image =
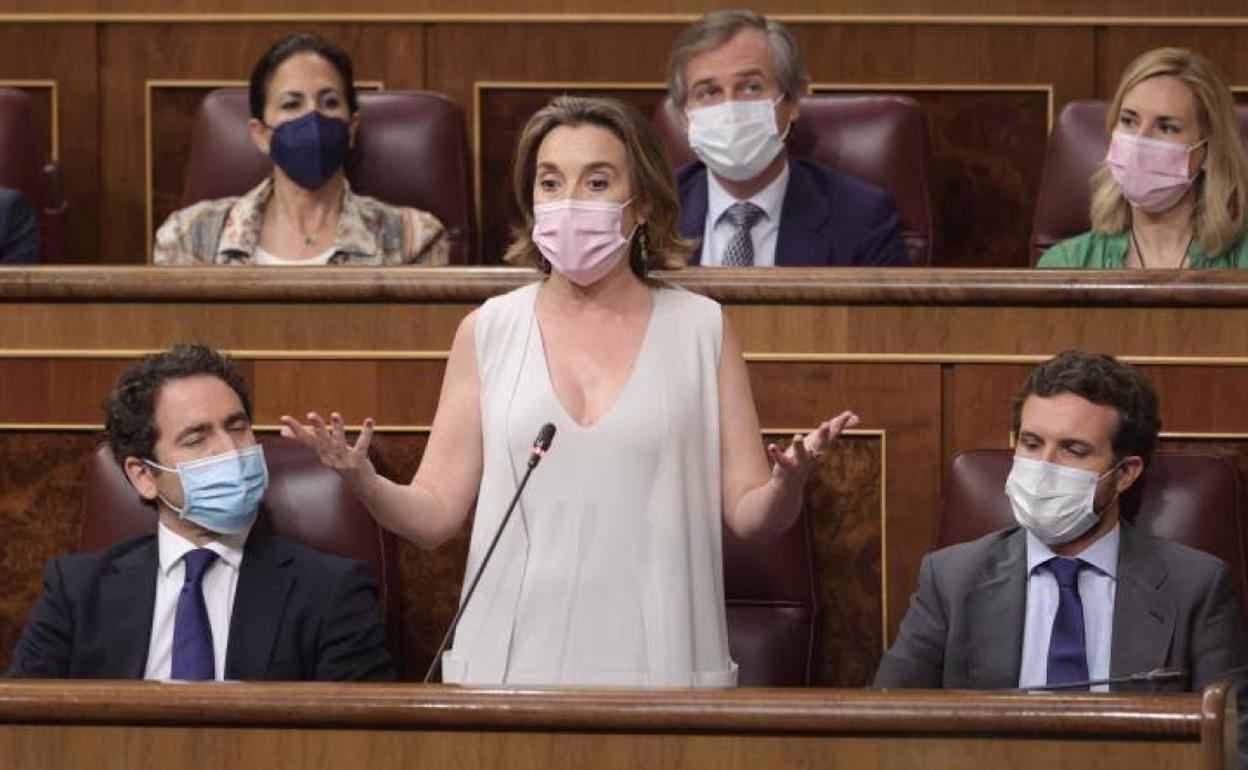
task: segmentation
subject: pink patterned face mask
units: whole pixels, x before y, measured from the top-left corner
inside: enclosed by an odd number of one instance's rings
[[[1114,131],[1106,158],[1106,164],[1130,205],[1145,212],[1154,214],[1166,211],[1178,203],[1195,179],[1190,173],[1189,157],[1191,153],[1203,145],[1204,140],[1190,147],[1182,144],[1136,136],[1122,131]]]
[[[578,201],[566,199],[548,204],[535,205],[532,239],[554,270],[580,286],[587,286],[601,279],[615,267],[630,239],[621,234],[622,211],[632,200],[623,203],[591,201]]]

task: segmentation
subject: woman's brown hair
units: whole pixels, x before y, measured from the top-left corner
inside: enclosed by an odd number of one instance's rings
[[[625,147],[634,205],[647,212],[645,224],[640,225],[629,246],[629,264],[635,274],[643,278],[650,269],[678,269],[686,264],[691,248],[678,234],[679,200],[672,174],[664,156],[659,138],[648,121],[635,109],[614,99],[565,95],[557,97],[530,118],[519,139],[513,173],[513,190],[522,221],[513,228],[512,241],[503,258],[511,264],[536,266],[549,273],[549,265],[532,240],[533,218],[533,196],[538,152],[546,136],[557,127],[593,125],[611,132]]]

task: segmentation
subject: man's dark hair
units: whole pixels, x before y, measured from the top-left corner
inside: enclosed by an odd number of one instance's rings
[[[162,387],[169,381],[204,375],[217,377],[231,387],[238,396],[249,419],[253,416],[252,404],[246,383],[228,358],[210,347],[198,344],[178,344],[167,351],[148,356],[124,371],[105,403],[107,440],[115,460],[121,466],[129,456],[155,460],[153,452],[160,435],[153,416]]]
[[[252,117],[262,122],[270,84],[277,68],[288,59],[299,53],[313,53],[325,60],[335,69],[342,80],[349,113],[353,115],[358,111],[358,101],[354,82],[351,58],[345,51],[329,41],[313,33],[301,33],[286,37],[274,44],[254,65],[249,82],[249,106]]]
[[[1067,349],[1036,367],[1029,375],[1013,404],[1013,428],[1016,434],[1020,430],[1022,406],[1029,396],[1050,397],[1065,393],[1071,393],[1095,404],[1116,408],[1120,418],[1112,444],[1116,460],[1133,455],[1140,456],[1147,465],[1155,449],[1161,426],[1157,396],[1151,383],[1139,370],[1108,355]]]

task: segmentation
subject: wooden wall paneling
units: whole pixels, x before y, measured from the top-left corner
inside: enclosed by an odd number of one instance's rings
[[[302,420],[307,411],[317,411],[326,416],[331,411],[338,411],[350,425],[360,425],[367,416],[380,424],[392,426],[430,426],[440,391],[445,364],[442,360],[418,361],[380,361],[366,359],[359,360],[262,360],[253,362],[256,421],[260,424],[276,424],[281,416],[289,414]]]
[[[937,231],[936,266],[977,267],[1026,266],[1031,222],[1047,136],[1050,98],[1056,104],[1093,95],[1094,36],[1090,30],[1075,27],[883,26],[800,23],[794,26],[804,59],[819,90],[837,90],[837,84],[853,84],[855,90],[870,89],[875,84],[916,97],[925,109],[933,161],[929,181]]]
[[[83,431],[61,432],[42,429],[37,431],[0,431],[0,491],[0,530],[5,534],[0,547],[0,600],[0,671],[7,669],[11,654],[42,587],[41,575],[48,560],[53,556],[73,551],[77,542],[81,509],[80,496],[83,460],[99,442],[98,434]]]
[[[879,629],[879,654],[894,633],[915,584],[919,561],[936,541],[941,465],[941,373],[938,365],[803,363],[751,363],[749,372],[762,426],[808,429],[846,409],[854,409],[862,420],[860,429],[884,432],[884,504],[886,512],[879,551],[879,565],[871,561],[870,537],[858,539],[865,544],[854,553],[855,569],[879,569],[885,590],[880,600],[883,628]],[[854,672],[873,671],[875,661],[859,661]]]
[[[705,12],[708,6],[695,0],[639,0],[625,8],[600,0],[529,0],[522,8],[495,0],[426,0],[417,9],[402,0],[365,0],[348,6],[341,0],[277,0],[260,8],[241,0],[57,0],[34,7],[22,0],[0,0],[0,14],[36,15],[71,14],[205,18],[220,15],[251,17],[311,15],[339,17],[380,14],[390,17],[422,19],[432,17],[490,20],[528,15],[585,19],[590,16],[612,21],[633,16],[692,17]],[[953,15],[980,17],[1008,24],[1039,24],[1056,15],[1091,21],[1114,18],[1173,17],[1178,23],[1200,21],[1202,17],[1238,17],[1244,9],[1236,0],[1106,0],[1093,6],[1079,0],[947,0],[759,0],[750,6],[763,13],[785,16],[844,16],[873,20],[894,18],[900,24],[915,16],[934,20]]]
[[[1182,26],[1108,26],[1098,30],[1096,71],[1097,75],[1096,97],[1111,100],[1127,64],[1148,50],[1164,46],[1175,46],[1189,48],[1207,57],[1214,63],[1231,86],[1248,86],[1248,26],[1230,25],[1216,25],[1208,27],[1193,28]],[[1243,15],[1244,9],[1241,5],[1239,15]]]
[[[156,100],[156,115],[148,115],[148,83],[155,80],[170,90],[176,81],[239,82],[247,79],[255,62],[272,43],[293,32],[313,31],[338,43],[352,55],[356,80],[381,82],[391,88],[424,88],[424,27],[420,25],[310,24],[293,20],[283,23],[225,24],[144,24],[103,26],[103,55],[101,144],[109,150],[103,155],[101,188],[104,198],[102,262],[115,264],[146,263],[150,233],[146,232],[148,183],[147,154],[164,161],[189,147],[188,119],[169,115],[195,107],[184,98],[171,104]],[[143,126],[152,119],[154,146],[146,147]],[[161,175],[161,194],[168,194],[166,187],[181,186]],[[163,131],[182,132],[166,137]]]
[[[1108,308],[978,307],[936,308],[917,304],[908,306],[835,306],[793,305],[777,313],[775,307],[735,305],[727,310],[747,352],[763,354],[798,353],[920,356],[951,360],[961,356],[988,356],[997,359],[1007,356],[1046,357],[1068,347],[1111,352],[1116,355],[1177,357],[1226,356],[1228,351],[1248,351],[1248,312],[1237,308]]]
[[[95,260],[99,246],[97,233],[98,219],[99,139],[97,125],[99,102],[97,91],[97,28],[89,24],[0,24],[0,85],[25,81],[31,84],[25,88],[32,96],[38,136],[48,136],[47,157],[55,150],[60,167],[60,193],[70,203],[60,225],[65,262],[89,263]],[[60,135],[50,135],[55,128]]]
[[[448,313],[448,305],[423,303],[399,304],[345,304],[329,301],[285,304],[215,303],[165,303],[143,304],[81,302],[71,314],[59,303],[21,305],[0,303],[0,330],[5,341],[0,356],[17,349],[64,349],[67,339],[79,350],[114,351],[122,339],[126,350],[155,350],[180,342],[200,341],[223,349],[239,351],[330,351],[349,356],[364,351],[386,351],[410,355],[447,351],[460,320],[478,304],[457,305]]]

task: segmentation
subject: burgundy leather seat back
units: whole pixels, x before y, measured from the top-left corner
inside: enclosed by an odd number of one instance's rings
[[[728,634],[731,654],[738,665],[738,681],[740,686],[808,686],[817,683],[819,672],[818,618],[809,521],[804,511],[799,521],[778,539],[762,544],[741,541],[725,528],[723,535],[724,571]]]
[[[267,435],[258,438],[264,449],[270,480],[257,525],[316,550],[358,560],[372,567],[379,587],[381,605],[391,628],[398,628],[397,566],[392,538],[377,526],[365,507],[351,494],[336,473],[321,464],[314,453],[291,440]],[[153,508],[143,502],[115,462],[107,445],[101,445],[86,461],[79,550],[90,551],[156,531],[156,516]]]
[[[1033,265],[1044,251],[1061,241],[1090,230],[1091,176],[1107,154],[1110,140],[1105,130],[1108,102],[1103,100],[1077,100],[1069,103],[1061,112],[1049,138],[1033,222],[1031,259]],[[1248,127],[1248,106],[1237,106],[1236,111],[1241,130],[1241,140]]]
[[[1140,530],[1208,552],[1227,562],[1233,569],[1241,602],[1248,599],[1248,572],[1240,511],[1240,484],[1236,465],[1226,457],[1194,454],[1157,453],[1139,482],[1138,507],[1131,520]],[[1003,489],[1012,464],[1013,451],[1006,449],[984,449],[958,452],[952,460],[946,482],[938,546],[967,541],[1016,523]]]
[[[459,106],[438,93],[419,91],[359,91],[361,125],[347,163],[347,175],[355,191],[394,205],[409,206],[431,212],[446,226],[451,245],[450,262],[462,265],[475,256],[475,223],[467,138],[463,113]],[[247,93],[244,89],[220,89],[210,92],[201,103],[196,119],[182,195],[182,206],[200,201],[239,195],[253,187],[271,172],[271,161],[252,144],[246,123],[250,116]]]
[[[920,105],[911,98],[894,95],[849,96],[820,94],[802,97],[798,119],[793,124],[786,144],[792,154],[858,177],[890,192],[897,205],[903,235],[915,266],[930,265],[933,246],[933,220],[929,192],[930,153]],[[670,163],[676,168],[696,159],[687,142],[683,115],[670,100],[665,100],[655,114],[654,121]]]
[[[37,211],[41,210],[42,200],[40,185],[41,170],[44,158],[42,144],[35,135],[31,113],[30,99],[26,93],[17,89],[0,87],[0,185],[20,191]]]

